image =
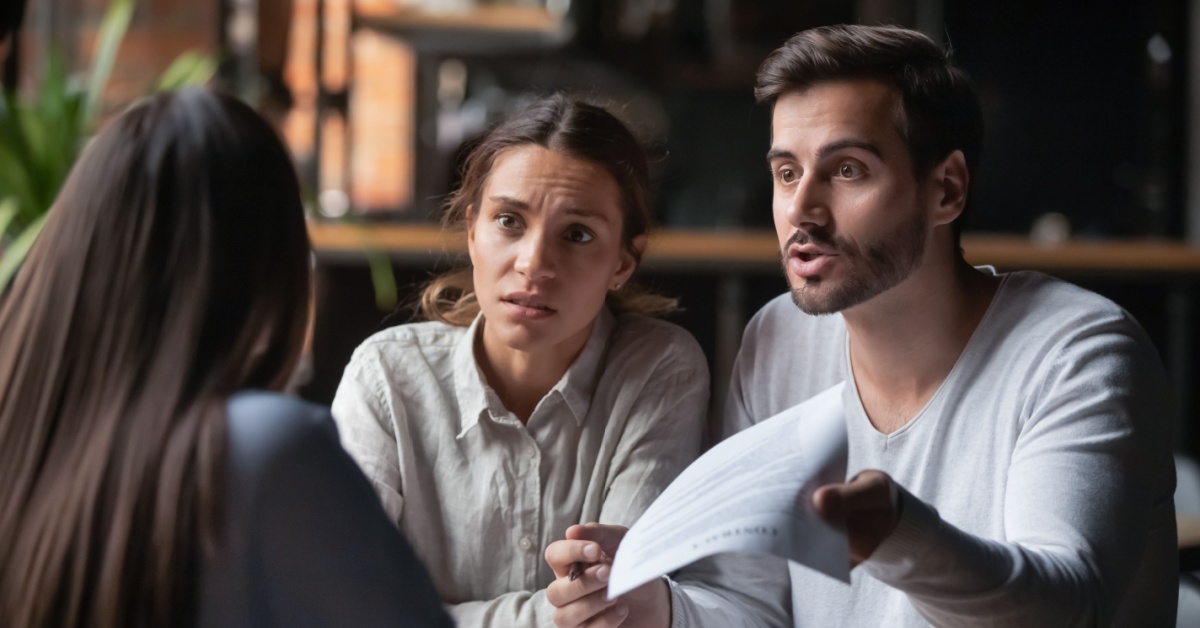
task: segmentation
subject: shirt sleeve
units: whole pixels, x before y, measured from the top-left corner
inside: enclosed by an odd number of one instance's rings
[[[491,600],[466,602],[446,605],[447,610],[458,625],[481,627],[531,627],[552,626],[555,608],[545,600],[545,590],[539,590],[535,592],[521,591],[507,593]]]
[[[658,371],[647,381],[630,408],[628,422],[612,457],[604,501],[600,509],[600,524],[631,526],[678,475],[699,456],[704,435],[709,397],[709,373],[702,353],[695,347],[696,353],[684,353],[680,362]]]
[[[671,628],[722,628],[733,626],[748,628],[777,628],[792,625],[790,585],[787,561],[779,557],[744,553],[724,553],[700,560],[684,568],[669,582],[671,591]]]
[[[387,404],[383,393],[385,383],[378,367],[364,364],[362,355],[357,352],[346,369],[332,404],[332,413],[340,431],[342,445],[366,475],[379,497],[387,514],[397,526],[401,520],[404,503],[400,470],[399,451],[395,431],[398,418],[394,416],[393,405]]]
[[[728,626],[743,626],[749,628],[791,626],[790,578],[786,561],[777,557],[739,553],[724,553],[703,559],[683,568],[670,580],[672,615],[672,628],[720,628]],[[748,328],[740,350],[733,366],[720,437],[725,438],[754,424],[753,416],[747,404],[743,379],[749,364],[753,363],[754,337],[754,321]]]
[[[1010,465],[1005,496],[1005,539],[987,539],[968,534],[941,518],[935,509],[906,491],[901,493],[902,515],[895,531],[863,566],[868,574],[906,593],[919,612],[935,625],[981,624],[998,626],[1173,625],[1177,590],[1177,568],[1169,419],[1164,372],[1149,344],[1129,320],[1082,325],[1053,349],[1062,353],[1040,377]],[[1134,609],[1123,603],[1129,595],[1150,603]]]
[[[451,627],[453,623],[442,607],[428,574],[402,534],[390,523],[362,473],[339,445],[333,423],[326,418],[312,429],[301,430],[277,448],[264,465],[252,499],[254,546],[259,548],[260,581],[274,626],[374,626]]]

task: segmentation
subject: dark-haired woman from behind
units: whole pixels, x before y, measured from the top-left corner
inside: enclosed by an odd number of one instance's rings
[[[386,508],[428,566],[439,593],[461,626],[550,626],[553,610],[543,591],[555,576],[543,559],[543,549],[573,525],[593,521],[630,526],[700,450],[710,383],[706,360],[696,341],[683,329],[652,316],[672,310],[674,301],[639,290],[630,282],[645,247],[650,212],[648,163],[641,147],[624,125],[606,110],[559,95],[539,100],[497,125],[467,157],[462,184],[449,201],[447,224],[465,231],[472,266],[435,279],[424,295],[423,309],[428,321],[394,327],[375,335],[356,349],[332,405],[345,445],[374,482]]]
[[[285,385],[301,351],[310,316],[310,252],[296,178],[289,157],[271,128],[246,105],[206,90],[155,96],[120,116],[91,143],[73,170],[23,268],[0,306],[0,624],[7,626],[444,626],[450,623],[412,550],[387,519],[367,481],[340,447],[327,410],[274,393]]]

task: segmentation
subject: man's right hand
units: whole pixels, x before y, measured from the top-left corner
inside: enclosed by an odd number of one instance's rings
[[[585,625],[589,628],[614,628],[618,626],[632,627],[667,628],[670,623],[670,598],[668,586],[662,579],[657,579],[612,601],[605,599],[611,565],[601,557],[615,556],[620,543],[627,531],[625,527],[591,523],[568,527],[565,540],[555,542],[546,548],[545,557],[557,578],[547,589],[545,598],[555,607],[554,622],[560,628],[574,628]],[[579,577],[572,581],[569,576],[571,565],[578,563],[585,567]]]

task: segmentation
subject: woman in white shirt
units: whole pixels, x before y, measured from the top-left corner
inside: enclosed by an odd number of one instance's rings
[[[461,626],[537,626],[550,624],[553,608],[544,600],[544,589],[555,577],[542,558],[542,550],[573,524],[591,521],[630,525],[700,450],[710,382],[706,362],[695,340],[680,327],[646,316],[671,311],[674,301],[633,288],[629,282],[647,242],[649,174],[644,152],[629,131],[606,110],[558,95],[539,100],[494,128],[468,156],[461,187],[449,198],[445,225],[466,230],[471,266],[436,279],[423,295],[422,310],[429,321],[393,327],[369,338],[354,352],[332,406],[344,445],[370,477],[385,506],[429,568],[439,594]]]

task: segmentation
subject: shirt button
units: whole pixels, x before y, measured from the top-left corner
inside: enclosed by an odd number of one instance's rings
[[[530,459],[536,459],[538,455],[538,451],[536,447],[530,447],[529,451],[529,455]]]
[[[521,549],[526,551],[532,549],[533,543],[530,538],[527,536],[521,538],[518,544]]]

